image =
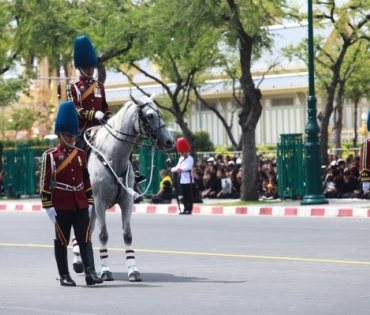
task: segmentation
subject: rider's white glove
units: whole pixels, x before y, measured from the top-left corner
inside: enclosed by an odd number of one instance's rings
[[[96,119],[100,120],[104,118],[104,113],[101,111],[96,111],[94,117]]]
[[[89,214],[90,218],[91,216],[91,214],[93,206],[92,204],[89,204],[88,208]]]
[[[49,217],[53,224],[57,223],[56,222],[56,218],[57,214],[55,208],[53,207],[48,207],[50,208],[46,208],[46,211]]]

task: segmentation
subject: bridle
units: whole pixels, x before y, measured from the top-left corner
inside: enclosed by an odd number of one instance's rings
[[[151,141],[152,145],[156,145],[158,140],[157,134],[160,130],[166,126],[164,123],[160,124],[162,117],[163,117],[160,111],[151,104],[149,103],[139,104],[141,105],[135,103],[137,107],[136,112],[138,118],[139,132],[138,130],[139,135],[145,136]],[[120,141],[130,143],[146,149],[151,149],[153,146],[144,145],[139,143],[135,141],[131,141],[126,139],[119,138],[116,134],[122,135],[123,136],[137,138],[137,135],[133,135],[125,133],[119,131],[114,129],[107,121],[101,125],[115,138]],[[146,106],[150,107],[157,115],[158,119],[158,127],[155,129],[152,128],[149,123],[146,116],[144,115],[143,110]]]

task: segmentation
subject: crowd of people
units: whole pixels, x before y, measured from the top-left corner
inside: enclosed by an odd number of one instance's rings
[[[218,155],[200,159],[197,164],[193,167],[192,174],[195,184],[194,201],[200,203],[205,199],[240,199],[241,177],[241,158],[226,156],[219,154]],[[322,192],[326,198],[347,198],[370,199],[370,191],[364,192],[360,176],[360,157],[356,156],[350,155],[344,160],[333,155],[329,155],[329,165],[322,165]],[[280,198],[278,191],[278,171],[276,157],[271,158],[260,155],[258,158],[258,192],[260,200],[276,200]],[[165,176],[172,178],[171,185],[173,192],[172,198],[175,198],[176,194],[175,189],[176,181],[171,173],[163,169]]]
[[[347,198],[370,199],[370,195],[369,191],[364,192],[360,174],[360,157],[358,156],[349,155],[345,160],[340,159],[336,156],[329,156],[330,164],[327,166],[322,166],[322,187],[325,198]]]

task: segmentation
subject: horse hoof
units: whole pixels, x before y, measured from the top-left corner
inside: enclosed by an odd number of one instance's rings
[[[76,273],[83,273],[84,271],[84,266],[82,262],[81,261],[79,262],[73,263],[73,268]]]
[[[113,275],[111,271],[104,271],[101,275],[101,279],[104,281],[113,281],[114,279]]]
[[[132,272],[129,276],[129,278],[128,276],[130,282],[141,282],[142,280],[139,272],[137,271]]]

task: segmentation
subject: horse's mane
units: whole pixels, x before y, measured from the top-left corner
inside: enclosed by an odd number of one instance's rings
[[[115,130],[119,130],[125,117],[127,112],[131,106],[136,105],[131,101],[130,101],[125,104],[122,107],[112,118],[110,118],[108,122],[111,127]],[[96,135],[95,144],[98,148],[105,142],[109,134],[109,133],[106,128],[103,127],[96,131]]]

